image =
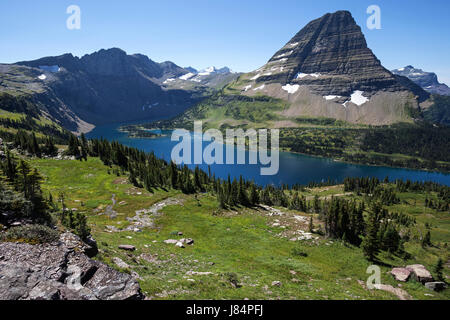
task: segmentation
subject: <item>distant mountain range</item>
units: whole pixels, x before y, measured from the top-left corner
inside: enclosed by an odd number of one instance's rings
[[[204,69],[199,71],[191,67],[184,68],[189,72],[178,77],[174,77],[168,78],[162,83],[170,88],[176,88],[181,89],[190,88],[198,84],[213,88],[219,89],[230,82],[238,78],[240,74],[238,73],[234,73],[229,67],[224,67],[219,69],[213,66]]]
[[[86,131],[98,124],[122,121],[139,120],[174,116],[192,106],[211,93],[216,87],[226,83],[227,79],[234,79],[239,75],[233,73],[227,68],[217,69],[213,67],[200,72],[185,69],[169,61],[158,63],[141,54],[129,55],[119,48],[105,49],[79,58],[69,54],[30,61],[23,61],[12,64],[0,64],[0,93],[25,96],[37,104],[45,114],[65,127],[76,132]],[[175,81],[172,85],[170,80],[189,76],[192,71],[196,72],[190,81]]]
[[[439,82],[436,74],[432,72],[426,72],[420,69],[417,69],[410,65],[405,67],[393,70],[392,71],[394,74],[406,77],[408,78],[428,92],[434,94],[450,96],[450,88],[445,84]]]

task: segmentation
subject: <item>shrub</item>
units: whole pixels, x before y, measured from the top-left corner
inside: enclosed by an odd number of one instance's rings
[[[24,225],[26,226],[14,227],[9,229],[1,234],[0,235],[0,241],[21,242],[33,244],[44,243],[49,243],[57,241],[59,238],[59,233],[55,230],[43,225]]]

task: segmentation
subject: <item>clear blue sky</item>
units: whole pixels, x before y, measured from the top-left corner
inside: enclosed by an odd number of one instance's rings
[[[212,65],[220,67],[226,65],[237,71],[251,71],[262,65],[297,32],[311,20],[319,17],[326,13],[344,9],[351,11],[366,36],[369,46],[388,69],[411,65],[437,73],[441,81],[450,85],[450,0],[430,0],[426,1],[410,0],[207,0],[69,0],[0,0],[0,62],[8,63],[70,52],[78,56],[93,52],[102,48],[119,47],[130,53],[142,53],[159,62],[169,60],[181,65],[202,68]],[[380,5],[382,16],[382,30],[368,30],[366,26],[366,8],[372,4]],[[67,30],[66,25],[66,7],[76,3],[81,9],[81,30]]]

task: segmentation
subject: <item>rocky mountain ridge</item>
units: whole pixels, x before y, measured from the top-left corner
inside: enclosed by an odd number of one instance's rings
[[[24,243],[0,242],[0,300],[140,300],[144,298],[137,280],[127,273],[121,273],[98,261],[92,260],[83,253],[84,243],[76,236],[70,233],[63,233],[59,241],[53,243],[32,245]]]
[[[14,64],[0,64],[0,93],[6,93],[15,96],[25,96],[40,108],[44,115],[72,131],[79,132],[89,131],[94,125],[106,123],[167,117],[176,115],[210,95],[214,88],[225,84],[237,77],[228,68],[216,69],[207,69],[196,74],[196,81],[189,85],[168,85],[171,79],[178,79],[191,72],[169,61],[158,63],[141,54],[128,55],[124,50],[112,48],[85,55],[80,58],[68,54],[52,57],[46,57],[31,61],[21,61]]]
[[[409,64],[408,66],[392,70],[393,74],[401,76],[406,77],[418,85],[426,91],[430,93],[435,94],[450,96],[450,88],[445,84],[439,82],[436,74],[432,72],[426,72],[421,69],[415,68]]]

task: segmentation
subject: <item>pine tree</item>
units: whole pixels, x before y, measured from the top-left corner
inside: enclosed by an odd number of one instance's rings
[[[432,245],[431,240],[431,234],[429,230],[428,230],[424,237],[423,236],[422,243],[422,247],[430,246]]]
[[[244,206],[248,206],[249,204],[249,202],[247,194],[245,190],[245,186],[244,183],[243,178],[244,177],[240,176],[238,188],[238,193],[237,197],[238,199],[238,203]]]
[[[255,206],[259,204],[260,201],[258,191],[257,191],[255,186],[252,182],[250,189],[250,201],[251,205]]]
[[[376,256],[379,251],[379,242],[378,238],[379,220],[378,216],[381,210],[381,204],[375,203],[372,208],[369,214],[367,226],[366,235],[364,238],[361,246],[366,257],[369,261],[374,261]]]
[[[440,281],[444,282],[445,279],[444,278],[443,274],[444,264],[442,259],[440,258],[439,258],[435,266],[434,265],[434,270],[433,270],[436,276],[436,279]]]
[[[383,236],[382,245],[383,248],[391,253],[395,253],[399,250],[400,242],[401,239],[397,231],[393,225],[389,224],[386,229]]]
[[[312,233],[314,228],[313,219],[313,218],[311,215],[310,218],[308,228],[309,232]]]
[[[29,188],[29,173],[31,172],[31,168],[29,164],[25,161],[21,158],[17,166],[17,170],[18,174],[17,183],[18,190],[22,191],[26,199],[30,199]]]

